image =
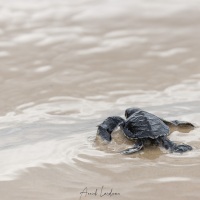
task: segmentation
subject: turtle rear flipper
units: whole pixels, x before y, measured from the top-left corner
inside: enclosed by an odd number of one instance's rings
[[[191,151],[193,148],[190,146],[186,144],[180,144],[182,145],[177,145],[173,150],[173,152],[182,153],[189,151]]]
[[[192,123],[185,121],[174,120],[172,121],[171,121],[174,125],[182,127],[195,127]]]
[[[195,125],[191,123],[186,121],[174,120],[170,121],[160,118],[166,125],[171,125],[179,127],[194,128],[195,126]]]
[[[123,125],[125,121],[124,119],[118,116],[111,116],[113,117],[109,117],[100,124],[98,125],[97,134],[101,136],[102,139],[110,142],[112,139],[111,134],[114,130],[116,128],[121,125],[123,126]]]
[[[173,142],[166,137],[162,137],[158,138],[158,143],[159,141],[161,145],[166,149],[172,151],[170,152],[183,153],[189,151],[193,150],[192,149],[192,147],[186,144],[183,144],[179,145]]]
[[[131,148],[126,149],[120,152],[122,154],[128,155],[139,151],[143,148],[143,144],[142,140],[140,140],[138,139],[133,147]]]

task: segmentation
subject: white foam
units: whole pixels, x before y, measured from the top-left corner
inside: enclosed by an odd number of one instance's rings
[[[43,73],[48,71],[52,69],[52,66],[47,65],[47,66],[38,67],[35,71],[35,72],[39,73]]]
[[[164,51],[151,51],[146,54],[149,56],[155,56],[164,57],[168,57],[183,53],[185,53],[189,51],[189,49],[185,48],[173,48],[175,49],[171,49]]]
[[[10,55],[10,53],[6,51],[0,51],[0,57],[6,57]]]
[[[190,181],[191,179],[187,177],[164,177],[162,178],[156,179],[156,181],[164,183],[171,182],[177,182]]]

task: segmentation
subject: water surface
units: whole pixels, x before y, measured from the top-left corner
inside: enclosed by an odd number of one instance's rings
[[[103,185],[105,192],[113,191],[121,194],[112,197],[86,196],[81,199],[122,199],[131,200],[190,199],[199,199],[200,195],[200,135],[200,131],[198,127],[200,123],[200,64],[199,55],[200,47],[199,43],[200,27],[199,23],[200,13],[198,0],[153,1],[91,0],[74,1],[48,0],[18,0],[14,2],[9,0],[0,0],[0,89],[1,93],[0,104],[0,196],[5,200],[27,200],[31,199],[44,200],[74,200],[80,198],[80,192],[87,187],[89,192],[100,191]],[[113,141],[107,145],[95,140],[96,132],[96,125],[102,122],[107,116],[114,115],[124,116],[124,109],[133,106],[142,108],[168,120],[177,119],[194,122],[197,127],[193,130],[174,130],[169,138],[178,143],[182,142],[193,146],[194,150],[184,154],[169,154],[166,150],[156,147],[148,147],[139,153],[128,156],[123,156],[117,152],[133,144],[124,138],[118,130],[113,135]]]

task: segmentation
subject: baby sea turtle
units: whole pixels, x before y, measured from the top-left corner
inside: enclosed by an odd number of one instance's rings
[[[125,114],[126,120],[118,116],[109,117],[102,122],[98,127],[97,134],[101,136],[102,140],[111,141],[111,134],[115,128],[119,126],[126,137],[131,140],[136,140],[136,141],[133,147],[126,149],[121,152],[123,154],[131,154],[140,151],[143,147],[145,142],[149,140],[153,141],[159,144],[171,152],[176,152],[181,153],[192,150],[191,146],[184,144],[178,145],[167,138],[170,132],[168,125],[172,125],[180,127],[182,126],[194,128],[194,125],[188,122],[175,120],[173,121],[168,121],[158,117],[150,113],[138,108],[127,108]]]

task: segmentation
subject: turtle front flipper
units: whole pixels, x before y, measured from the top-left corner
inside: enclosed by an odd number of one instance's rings
[[[132,148],[129,148],[124,150],[119,153],[127,155],[140,151],[143,147],[143,143],[142,140],[138,139]]]
[[[157,139],[164,148],[171,151],[171,152],[182,153],[189,151],[193,150],[192,149],[192,147],[186,144],[184,144],[178,145],[170,140],[166,137],[160,137]]]
[[[100,124],[96,127],[98,127],[97,132],[97,134],[101,136],[102,139],[110,142],[112,138],[111,139],[111,134],[115,128],[116,128],[120,125],[123,125],[125,121],[124,119],[118,116],[111,116],[113,117],[109,117]]]
[[[170,125],[176,126],[179,127],[183,127],[194,128],[195,126],[195,125],[191,123],[186,121],[182,121],[176,120],[170,121],[160,118],[165,124]]]

